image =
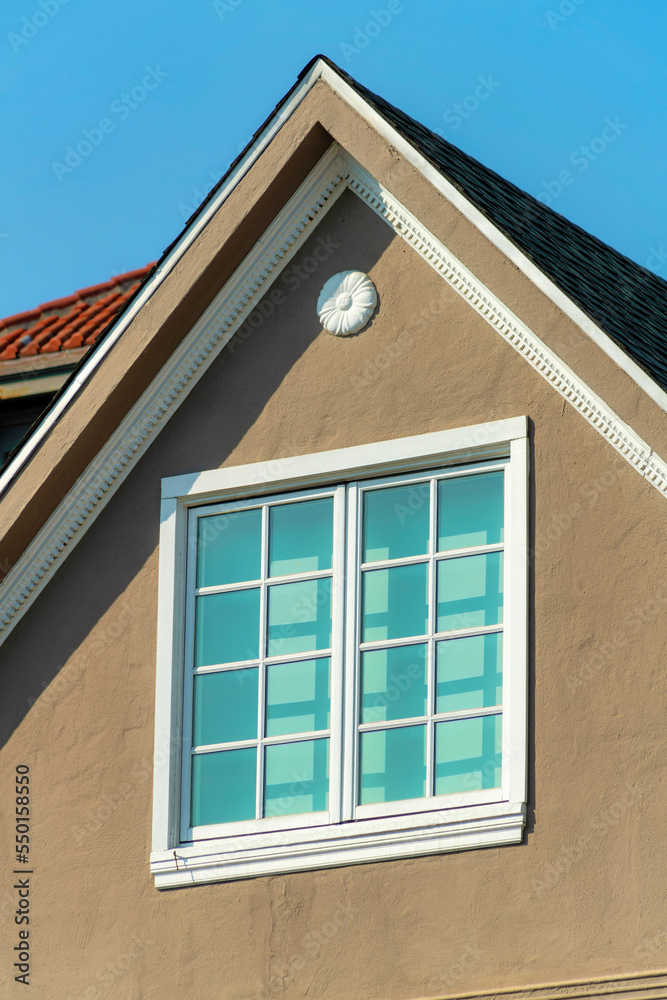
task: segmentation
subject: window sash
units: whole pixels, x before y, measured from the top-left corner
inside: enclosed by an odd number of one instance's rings
[[[505,521],[508,501],[507,474],[509,461],[494,459],[451,467],[384,476],[339,485],[191,507],[189,514],[186,624],[185,631],[185,678],[183,730],[184,748],[182,767],[181,841],[185,842],[271,830],[322,825],[347,820],[449,808],[461,803],[494,802],[502,800],[502,788],[471,790],[446,795],[435,794],[435,728],[440,722],[499,715],[504,728],[503,705],[443,713],[435,712],[436,644],[440,640],[504,632],[504,623],[438,632],[435,620],[437,612],[437,565],[445,560],[506,550],[506,541],[438,551],[438,482],[500,471],[505,473]],[[252,667],[259,668],[259,719],[265,721],[266,668],[274,663],[316,659],[330,657],[331,724],[329,729],[269,738],[259,732],[255,739],[192,747],[193,688],[195,675]],[[407,719],[359,723],[361,652],[420,643],[427,646],[428,703],[426,716]],[[360,642],[361,579],[364,572],[412,565],[427,564],[429,584],[429,635]],[[192,757],[208,751],[238,749],[258,746],[256,818],[242,821],[194,826],[190,825]],[[329,739],[329,807],[328,811],[262,818],[265,746],[322,738]],[[417,726],[426,727],[426,769],[425,796],[417,798],[366,804],[359,803],[360,733]],[[260,656],[255,659],[194,667],[194,610],[196,597],[251,588],[261,588],[260,621]],[[326,497],[335,499],[332,569],[268,577],[268,512],[271,507]],[[266,640],[266,596],[270,585],[332,577],[332,648],[299,653],[268,655]],[[392,486],[417,486],[429,482],[429,545],[426,554],[363,562],[363,495]],[[252,509],[262,510],[262,573],[257,580],[203,587],[196,587],[197,529],[201,518]],[[504,642],[502,676],[507,677],[506,647]]]
[[[439,632],[436,625],[438,592],[436,575],[438,563],[445,560],[506,550],[509,506],[512,501],[508,472],[511,459],[502,458],[355,481],[348,484],[348,551],[347,636],[346,662],[349,676],[344,724],[346,728],[343,815],[346,820],[351,820],[453,808],[462,805],[502,801],[507,778],[504,762],[501,767],[501,785],[496,788],[441,794],[435,793],[435,748],[436,728],[438,722],[497,715],[501,717],[501,748],[506,745],[506,724],[503,705],[444,713],[435,712],[437,670],[435,659],[437,643],[442,640],[505,632],[505,622],[487,626],[477,626]],[[427,715],[410,718],[361,724],[361,654],[367,650],[427,644]],[[362,641],[362,578],[365,571],[428,563],[429,622],[427,635]],[[360,804],[360,755],[361,733],[406,727],[417,725],[426,726],[425,757],[426,772],[424,797]],[[429,481],[429,543],[427,553],[363,563],[363,494],[393,486],[419,485]],[[497,472],[504,472],[504,538],[502,542],[438,551],[438,484],[443,481]],[[505,679],[510,668],[508,643],[503,641],[502,671],[504,700]],[[503,610],[508,606],[508,567],[505,559],[503,597]]]
[[[269,587],[282,583],[296,583],[330,577],[333,581],[344,577],[345,487],[339,485],[266,496],[259,498],[194,506],[188,511],[184,646],[184,673],[180,813],[180,842],[186,843],[198,840],[273,830],[339,823],[340,804],[334,792],[340,784],[342,721],[342,639],[344,624],[341,587],[331,584],[332,643],[330,648],[289,654],[267,655],[267,593]],[[271,817],[263,816],[265,746],[305,741],[309,738],[329,740],[329,809],[319,812]],[[191,825],[192,757],[207,751],[209,747],[224,750],[258,747],[254,819],[197,826]],[[245,667],[258,667],[258,738],[196,747],[193,743],[193,718],[194,676],[201,674],[223,672]],[[273,664],[317,659],[330,658],[330,724],[327,730],[270,737],[263,735],[266,719],[266,670]],[[198,522],[204,517],[249,509],[262,509],[262,570],[260,580],[202,588],[197,587],[196,575]],[[261,586],[260,613],[259,656],[250,660],[194,667],[195,633],[195,601],[198,596],[246,589]],[[324,497],[333,498],[333,545],[331,570],[314,571],[268,577],[268,508]]]

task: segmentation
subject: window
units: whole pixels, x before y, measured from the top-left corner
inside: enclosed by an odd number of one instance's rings
[[[163,481],[153,869],[158,887],[520,841],[524,823],[526,748],[527,439],[525,418]]]

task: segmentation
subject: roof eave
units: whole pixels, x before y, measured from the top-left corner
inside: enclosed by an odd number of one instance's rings
[[[260,128],[242,154],[238,157],[186,225],[178,237],[165,251],[153,270],[144,280],[133,297],[75,369],[32,432],[0,475],[0,496],[2,496],[62,414],[88,381],[139,311],[153,295],[159,286],[231,193],[324,72],[328,64],[318,55],[304,69],[295,84]]]
[[[636,362],[572,299],[543,271],[450,180],[370,102],[354,89],[347,76],[328,57],[316,56],[304,69],[295,83],[191,218],[175,241],[171,244],[125,308],[79,365],[34,430],[0,476],[0,497],[17,476],[63,412],[88,381],[138,312],[153,295],[165,277],[169,273],[320,78],[343,100],[367,121],[499,250],[618,365],[663,411],[667,412],[667,392]]]

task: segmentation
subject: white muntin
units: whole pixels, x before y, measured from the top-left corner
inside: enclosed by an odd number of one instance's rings
[[[347,336],[358,332],[366,326],[377,304],[377,291],[371,279],[364,272],[350,270],[341,272],[331,277],[324,285],[317,301],[317,310],[320,321],[325,330],[336,336]]]

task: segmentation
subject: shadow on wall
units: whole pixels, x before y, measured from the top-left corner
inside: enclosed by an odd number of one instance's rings
[[[318,225],[299,252],[265,294],[218,360],[214,362],[157,438],[0,649],[0,680],[5,694],[0,701],[0,745],[4,745],[29,711],[46,713],[84,683],[87,672],[99,669],[106,659],[117,663],[119,655],[154,675],[154,640],[149,664],[132,649],[132,636],[155,628],[157,609],[156,575],[141,572],[157,554],[161,478],[221,466],[255,424],[271,398],[321,332],[316,310],[317,297],[326,279],[345,269],[371,270],[394,238],[392,230],[352,194],[346,191]],[[306,427],[297,426],[289,413],[278,430],[280,455],[302,454]],[[74,654],[88,637],[85,658]],[[107,622],[102,620],[115,603],[117,607]]]

